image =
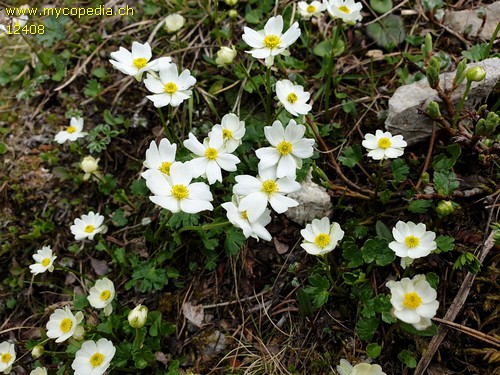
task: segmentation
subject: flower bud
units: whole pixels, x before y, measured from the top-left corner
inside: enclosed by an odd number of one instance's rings
[[[238,0],[224,0],[225,3],[229,6],[233,6],[237,4],[238,2]]]
[[[426,76],[430,87],[435,89],[439,84],[439,76],[441,65],[441,59],[438,57],[434,56],[429,60],[429,64],[426,69]]]
[[[428,105],[426,112],[431,118],[435,119],[439,119],[441,116],[440,109],[438,103],[434,101],[431,101]]]
[[[148,313],[148,308],[145,306],[141,305],[137,305],[134,309],[129,312],[128,317],[128,321],[131,327],[136,328],[142,328],[145,324],[147,319]]]
[[[430,176],[428,172],[423,172],[421,178],[422,176],[422,183],[425,185],[429,184],[430,180]]]
[[[444,217],[449,215],[454,212],[454,205],[455,205],[452,201],[448,201],[442,200],[437,204],[436,211],[439,217]]]
[[[31,354],[33,359],[37,359],[43,355],[44,353],[44,347],[41,345],[37,345],[32,349]]]
[[[485,77],[486,73],[485,69],[481,66],[476,66],[469,68],[465,73],[465,75],[468,81],[478,82],[482,81]]]
[[[166,17],[165,22],[164,28],[167,32],[172,33],[176,32],[181,29],[184,25],[185,23],[185,19],[182,15],[175,13],[176,14],[171,14]]]
[[[98,170],[98,165],[99,159],[100,158],[96,159],[92,156],[85,156],[80,164],[81,169],[86,173],[92,173]]]
[[[74,332],[73,337],[76,341],[81,341],[84,339],[85,335],[85,330],[83,326],[81,325],[77,325]]]
[[[237,53],[235,47],[230,48],[228,47],[222,46],[220,50],[217,53],[217,57],[215,61],[216,62],[218,66],[220,66],[232,63]]]
[[[233,9],[229,10],[228,14],[231,20],[232,18],[233,20],[237,18],[238,17],[238,13],[237,10]]]

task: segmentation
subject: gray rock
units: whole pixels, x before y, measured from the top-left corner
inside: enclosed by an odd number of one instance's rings
[[[436,91],[428,86],[427,78],[423,80],[407,85],[402,86],[397,89],[389,101],[389,113],[385,123],[386,129],[394,134],[402,134],[409,146],[425,140],[430,136],[432,127],[432,120],[419,113],[419,109],[425,111],[429,102],[433,100],[437,102],[440,102]],[[464,108],[471,108],[484,99],[491,93],[494,88],[500,84],[500,58],[490,58],[477,63],[471,63],[466,66],[469,67],[480,65],[484,67],[486,71],[486,76],[484,80],[480,82],[473,82],[472,87],[465,104]],[[456,72],[448,72],[440,75],[440,84],[443,89],[451,87]],[[457,104],[465,89],[466,83],[466,79],[452,95],[452,101]]]
[[[497,25],[500,21],[500,0],[484,7],[487,15],[485,25],[478,35],[478,31],[482,23],[481,19],[477,17],[476,10],[471,10],[453,11],[445,13],[444,24],[461,34],[465,34],[466,28],[472,26],[472,30],[468,35],[472,37],[480,36],[478,37],[485,40],[490,40]]]
[[[333,210],[333,207],[330,196],[325,189],[312,181],[311,172],[309,172],[308,176],[301,184],[301,190],[295,193],[288,194],[287,196],[299,202],[299,206],[289,208],[285,214],[288,218],[297,223],[303,225],[311,221],[316,218],[320,219],[326,216],[330,216]]]

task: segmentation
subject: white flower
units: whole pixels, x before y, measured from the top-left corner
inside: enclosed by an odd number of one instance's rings
[[[148,313],[148,308],[145,306],[141,305],[137,305],[134,309],[129,312],[128,317],[128,321],[131,327],[136,328],[141,328],[146,324]]]
[[[369,133],[365,135],[362,145],[369,151],[368,156],[373,158],[375,160],[380,160],[390,158],[396,158],[404,154],[403,148],[407,146],[407,142],[403,140],[403,136],[401,135],[392,136],[391,132],[384,132],[381,130],[377,130],[375,135]]]
[[[353,24],[357,21],[361,21],[362,17],[360,13],[362,7],[362,3],[357,3],[353,0],[323,0],[327,10],[333,18],[340,18],[344,22],[349,24]]]
[[[410,221],[406,223],[398,221],[392,231],[393,236],[395,240],[389,244],[389,248],[393,250],[397,256],[403,258],[401,262],[402,267],[404,268],[413,262],[413,260],[429,255],[432,251],[436,249],[437,245],[435,241],[436,235],[433,231],[426,231],[426,226],[422,223],[416,224]]]
[[[16,354],[14,344],[5,341],[1,343],[0,344],[0,371],[3,371],[6,375],[10,372],[12,365],[14,362],[16,358]]]
[[[190,97],[192,92],[191,87],[196,83],[196,79],[191,75],[189,70],[185,69],[179,76],[176,64],[167,63],[166,61],[158,62],[159,79],[149,73],[144,81],[146,88],[150,91],[154,93],[154,95],[148,95],[147,98],[151,100],[157,108],[163,107],[169,104],[174,107],[179,106],[182,102]]]
[[[74,316],[68,306],[65,306],[64,309],[56,309],[50,316],[46,326],[47,330],[47,336],[50,338],[55,339],[56,343],[60,343],[72,337],[78,324],[83,320],[83,315],[81,312],[77,312]]]
[[[230,153],[234,152],[241,143],[246,130],[245,127],[245,122],[239,120],[238,116],[232,113],[224,115],[221,120],[221,124],[217,124],[213,126],[212,131],[208,134],[209,138],[214,130],[219,129],[222,131],[226,152]]]
[[[151,61],[152,53],[150,45],[147,42],[143,44],[137,42],[133,42],[131,52],[121,46],[119,50],[111,53],[111,59],[109,61],[114,67],[123,73],[135,77],[137,81],[140,81],[144,72],[151,70],[157,70],[157,60]],[[167,57],[163,57],[167,62],[171,62],[171,58]]]
[[[75,236],[75,240],[81,240],[87,238],[93,240],[94,236],[98,233],[104,232],[107,226],[103,225],[104,216],[97,214],[91,211],[87,214],[82,215],[81,218],[75,219],[74,224],[70,227],[71,233]]]
[[[86,341],[82,344],[81,349],[76,352],[74,361],[73,361],[71,366],[74,371],[75,369],[74,375],[102,375],[108,368],[115,354],[116,350],[112,342],[104,338],[100,338],[97,342],[91,341]]]
[[[236,56],[237,53],[235,47],[229,48],[231,47],[222,46],[218,52],[217,51],[217,56],[215,60],[216,64],[219,66],[230,64],[231,64]]]
[[[29,375],[46,375],[48,374],[46,368],[42,367],[38,367],[31,371]]]
[[[291,81],[284,79],[286,80],[281,80],[276,83],[276,93],[279,100],[283,105],[288,112],[294,116],[304,115],[308,113],[312,108],[307,102],[309,100],[310,96],[309,92],[305,92],[303,87],[299,85],[294,85]]]
[[[300,233],[305,240],[300,246],[306,250],[306,252],[312,255],[323,255],[335,249],[339,241],[344,237],[344,233],[339,224],[335,222],[331,224],[329,218],[324,216],[321,220],[315,219],[309,224],[306,225],[305,229],[302,229]]]
[[[217,181],[222,182],[222,169],[232,172],[237,170],[236,164],[240,163],[240,159],[234,155],[226,152],[224,145],[223,132],[219,129],[212,130],[210,138],[201,144],[192,133],[189,133],[189,139],[184,141],[184,146],[196,155],[197,157],[189,161],[189,166],[193,173],[193,177],[198,177],[206,174],[209,184],[213,184]]]
[[[249,222],[256,222],[259,217],[264,213],[268,202],[277,213],[284,213],[290,207],[296,207],[299,203],[293,199],[284,195],[300,190],[300,184],[290,177],[280,178],[276,178],[276,171],[272,168],[261,170],[259,167],[259,175],[255,177],[248,175],[240,175],[235,177],[236,183],[233,187],[233,193],[242,196],[239,206],[239,211],[246,211]]]
[[[106,277],[97,280],[93,287],[89,290],[89,295],[87,298],[91,306],[98,309],[103,309],[106,316],[110,315],[112,311],[112,302],[115,296],[115,289],[114,285],[112,281]]]
[[[326,9],[326,5],[324,4],[319,1],[313,1],[309,4],[305,1],[299,1],[297,5],[298,5],[298,9],[300,14],[302,18],[307,20],[314,16],[318,17],[322,16],[322,12]]]
[[[82,160],[80,164],[80,168],[85,172],[84,176],[84,180],[88,180],[92,174],[94,174],[99,175],[98,170],[99,166],[98,165],[100,158],[95,159],[93,156],[87,156],[82,159]]]
[[[297,22],[291,25],[289,29],[283,34],[283,19],[281,15],[270,18],[265,25],[264,30],[256,31],[247,27],[244,28],[243,40],[254,49],[246,52],[251,54],[254,58],[265,59],[265,65],[268,67],[272,66],[275,56],[279,54],[289,55],[287,48],[297,40],[301,33]]]
[[[190,183],[193,177],[191,167],[182,163],[176,162],[171,165],[170,170],[170,176],[167,180],[161,172],[153,169],[147,176],[146,181],[146,185],[154,195],[150,196],[150,200],[156,204],[174,213],[181,211],[188,213],[196,213],[205,210],[213,210],[213,206],[210,202],[213,198],[208,185],[202,182]]]
[[[32,256],[36,263],[29,266],[30,272],[36,275],[42,273],[46,271],[52,272],[54,269],[53,261],[58,257],[54,255],[50,246],[43,246],[41,250],[37,250],[37,253]]]
[[[32,355],[33,359],[37,359],[43,355],[44,353],[44,348],[41,344],[34,346],[31,352],[31,357]]]
[[[430,285],[426,280],[425,275],[416,275],[412,279],[404,278],[400,281],[390,281],[385,284],[391,290],[391,298],[390,300],[394,310],[393,312],[396,317],[402,321],[411,324],[418,330],[422,330],[428,327],[431,323],[430,319],[434,317],[439,306],[439,302],[436,300],[437,294],[435,290]]]
[[[179,30],[183,27],[185,23],[185,19],[182,15],[175,13],[176,14],[171,14],[166,17],[165,19],[165,23],[164,27],[167,32],[172,33],[173,33]]]
[[[252,237],[258,240],[261,238],[267,241],[271,241],[272,237],[265,227],[265,226],[271,222],[270,210],[266,208],[262,214],[255,221],[251,222],[248,217],[247,210],[240,211],[239,206],[239,196],[233,195],[232,201],[224,203],[220,205],[227,211],[227,218],[234,226],[241,229],[246,238]]]
[[[70,141],[74,141],[87,135],[87,133],[82,131],[84,122],[83,118],[79,117],[72,117],[70,120],[70,126],[56,134],[55,139],[56,143],[62,144],[68,140]]]
[[[148,170],[142,173],[143,178],[147,178],[148,171],[152,169],[159,170],[165,176],[169,176],[170,172],[170,168],[175,159],[177,147],[175,143],[171,144],[167,138],[162,138],[158,147],[155,141],[151,141],[150,145],[146,153],[146,159],[143,164]]]
[[[263,127],[266,138],[273,147],[266,147],[256,150],[256,155],[260,160],[259,165],[259,169],[267,169],[276,166],[276,174],[277,178],[288,177],[295,179],[296,173],[296,169],[302,167],[302,159],[313,156],[313,147],[314,139],[303,138],[306,129],[304,125],[297,124],[294,120],[290,120],[286,128],[284,128],[281,122],[277,120],[270,126]]]
[[[381,366],[376,364],[360,363],[353,367],[347,360],[341,359],[339,364],[336,369],[339,375],[387,375],[382,370]]]

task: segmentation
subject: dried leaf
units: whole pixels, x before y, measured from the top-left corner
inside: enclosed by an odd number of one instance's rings
[[[193,305],[189,302],[183,303],[182,310],[182,311],[186,319],[191,323],[200,329],[203,325],[204,317],[204,312],[203,305]]]

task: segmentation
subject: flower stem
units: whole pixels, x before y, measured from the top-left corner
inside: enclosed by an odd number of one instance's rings
[[[269,66],[266,70],[265,81],[266,89],[266,93],[267,95],[265,104],[266,118],[266,119],[269,125],[271,121],[271,102],[272,98],[271,81],[271,73],[270,75],[271,70]]]
[[[456,108],[455,115],[453,119],[452,128],[456,129],[460,114],[464,106],[465,102],[466,99],[471,89],[472,82],[471,80],[467,80],[467,82],[465,90]]]
[[[165,133],[170,142],[174,142],[174,141],[171,134],[166,122],[162,111],[161,108],[157,108],[157,110],[159,114],[160,120],[161,122]]]
[[[326,76],[326,84],[324,96],[324,105],[325,117],[328,122],[332,118],[329,110],[330,106],[330,92],[331,88],[334,78],[334,69],[335,65],[334,63],[336,47],[340,32],[341,27],[340,22],[336,22],[333,38],[332,48],[329,61],[328,62],[328,66]]]

